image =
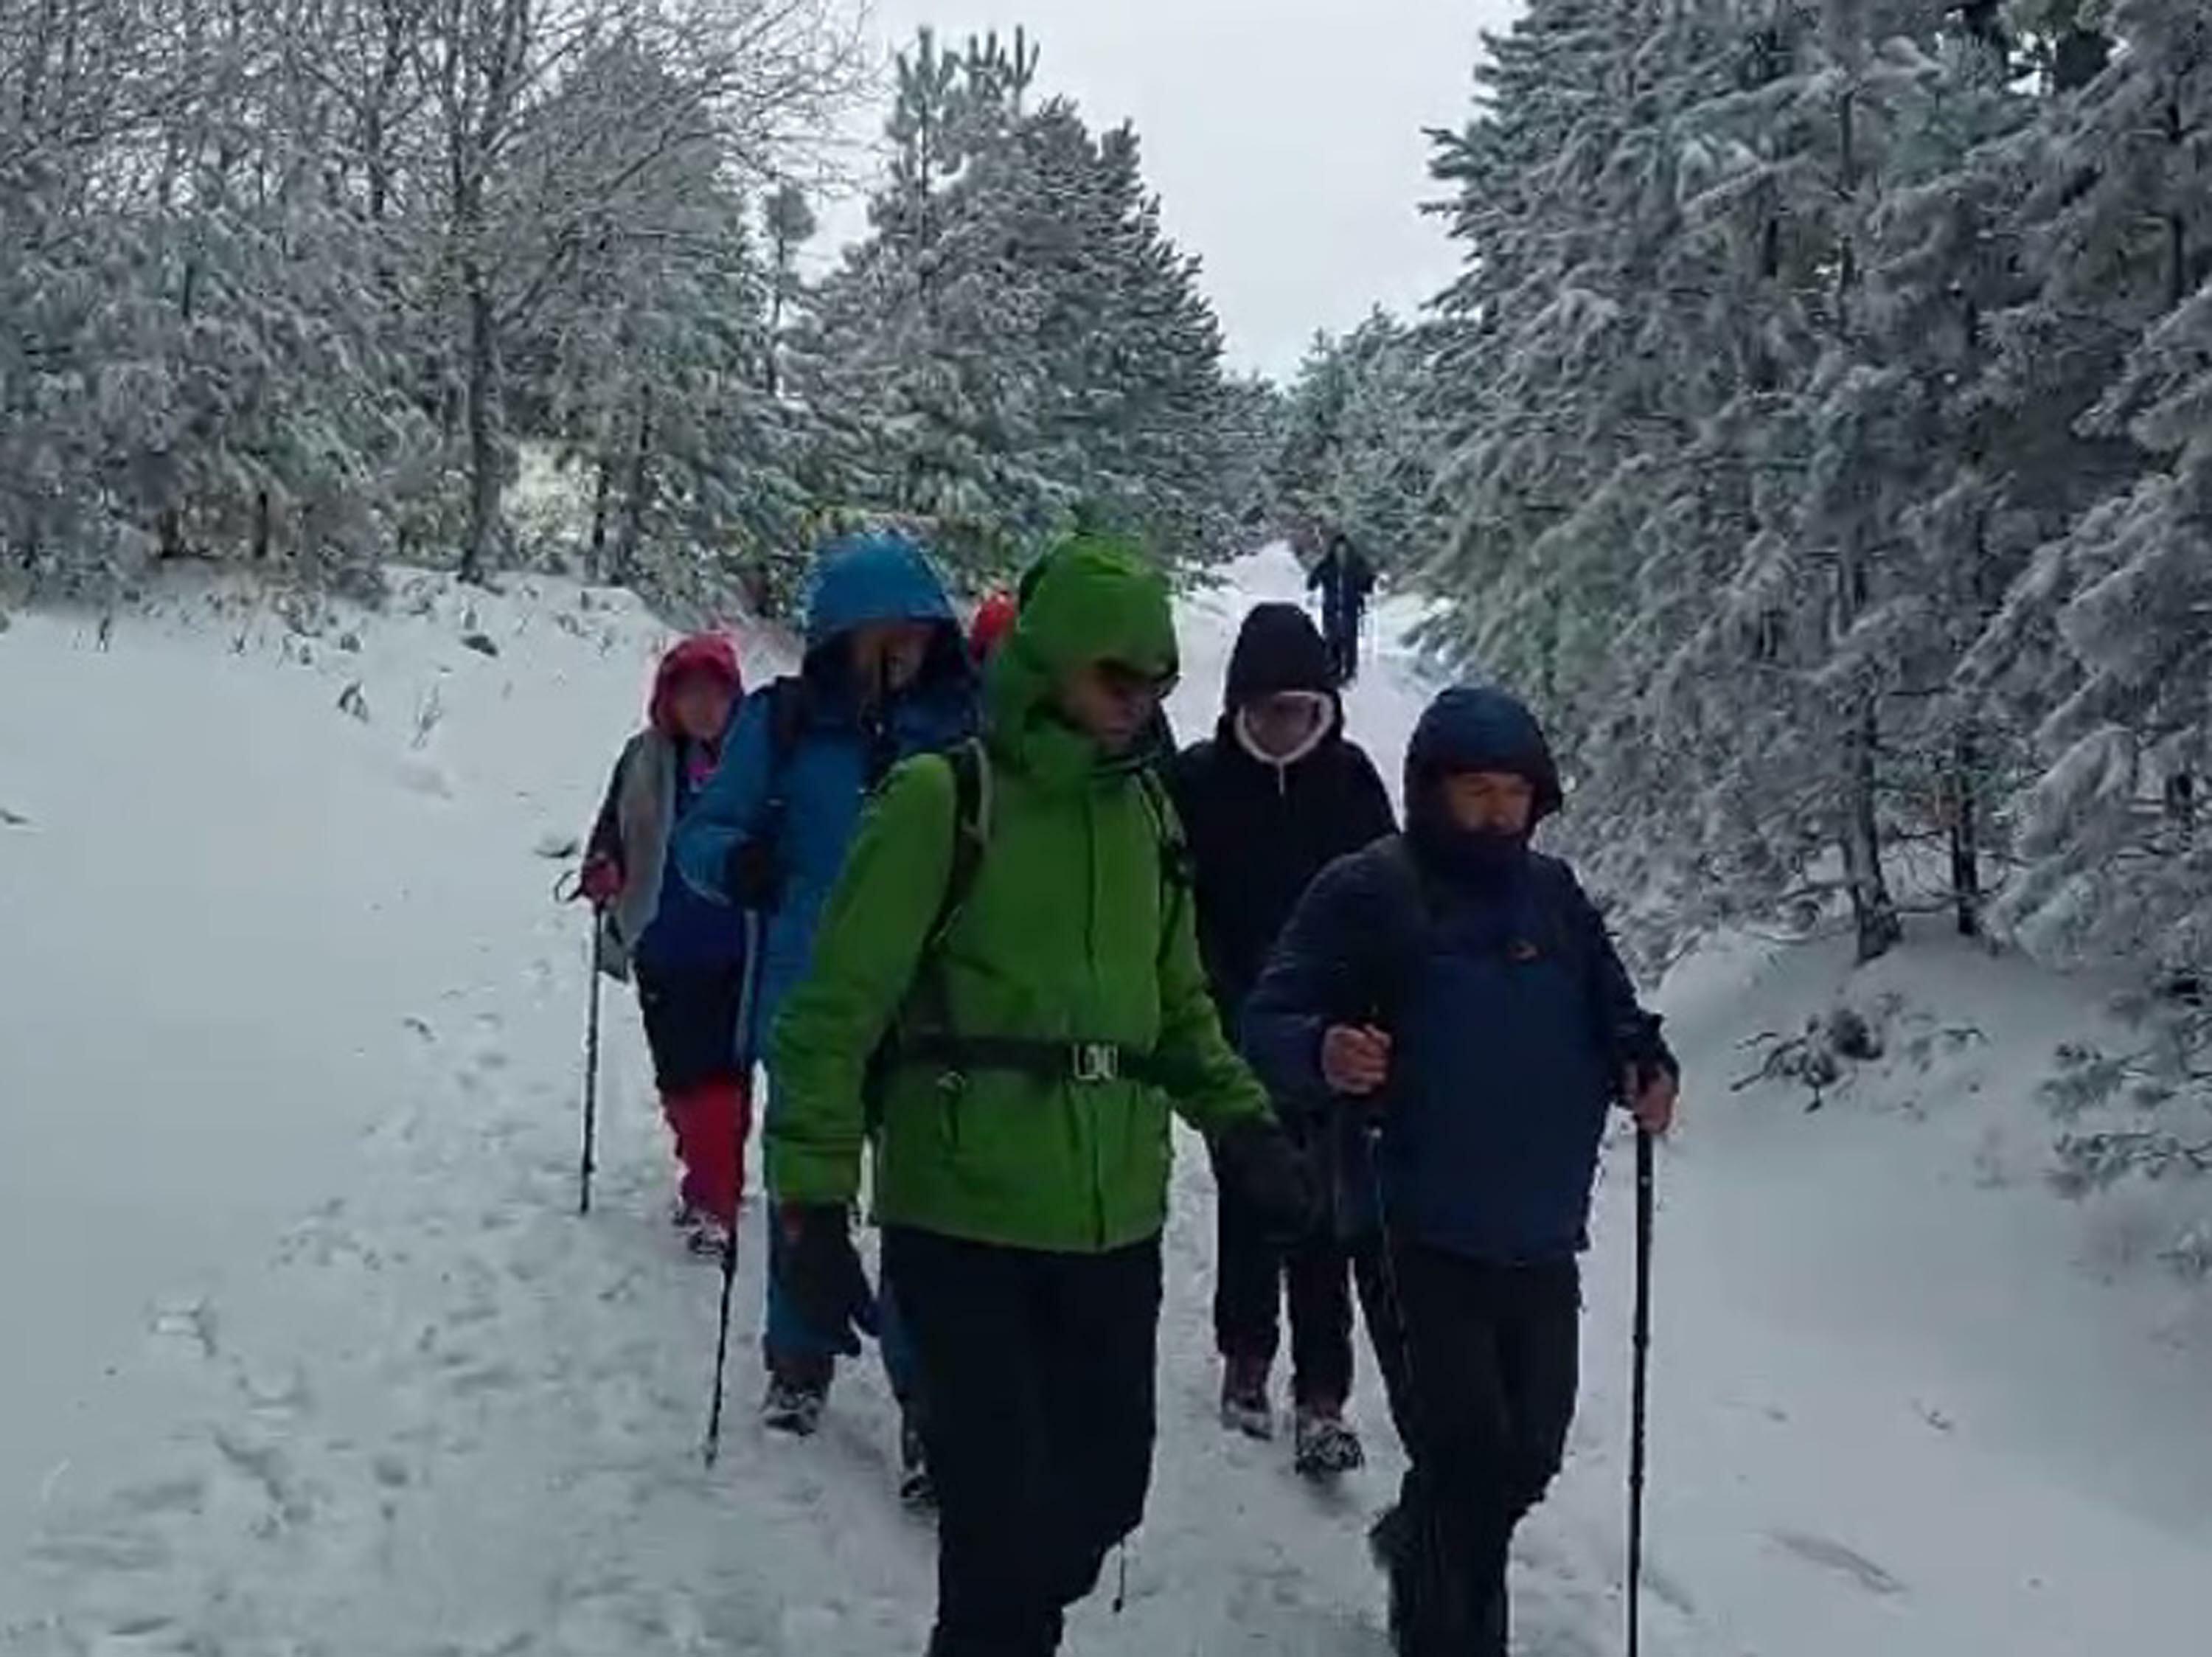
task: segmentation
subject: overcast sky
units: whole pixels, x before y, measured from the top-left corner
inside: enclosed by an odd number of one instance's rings
[[[1408,311],[1448,281],[1457,262],[1438,225],[1416,210],[1431,192],[1424,127],[1459,125],[1468,107],[1480,30],[1502,28],[1518,9],[1517,0],[872,0],[872,28],[884,54],[929,22],[951,43],[996,26],[1003,34],[1022,23],[1041,46],[1040,90],[1073,96],[1095,129],[1133,119],[1170,234],[1204,261],[1206,287],[1223,319],[1232,364],[1286,375],[1316,328],[1343,331],[1378,302]],[[866,223],[849,204],[824,211],[827,241],[851,239]]]

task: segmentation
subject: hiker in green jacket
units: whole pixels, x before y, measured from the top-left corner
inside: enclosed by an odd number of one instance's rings
[[[1179,828],[1146,748],[1178,662],[1166,583],[1133,546],[1083,537],[1049,554],[989,673],[982,742],[901,766],[869,812],[824,915],[809,975],[787,1001],[775,1036],[781,1098],[768,1133],[769,1178],[785,1228],[787,1290],[827,1327],[860,1307],[867,1289],[848,1230],[866,1144],[876,1144],[873,1201],[885,1234],[885,1267],[920,1358],[939,1510],[939,1599],[930,1657],[1042,1657],[1058,1649],[1064,1608],[1091,1590],[1108,1553],[1142,1518],[1153,1443],[1157,1328],[1174,1106],[1213,1141],[1218,1159],[1289,1232],[1310,1223],[1315,1191],[1259,1087],[1222,1035],[1200,960]]]

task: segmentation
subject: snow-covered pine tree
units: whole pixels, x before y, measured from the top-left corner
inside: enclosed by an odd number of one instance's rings
[[[1431,386],[1427,337],[1379,309],[1340,340],[1323,336],[1312,345],[1287,395],[1274,482],[1278,512],[1310,539],[1338,528],[1383,564],[1395,568],[1431,552],[1439,531],[1428,515],[1440,444],[1429,414]]]
[[[2182,0],[2117,0],[2106,15],[2116,47],[2100,74],[2054,105],[2026,222],[2041,290],[2008,320],[2021,339],[2035,343],[2043,394],[2075,418],[2081,457],[2072,479],[2097,495],[2034,554],[1969,663],[1970,683],[2004,696],[2015,716],[2029,719],[2049,766],[2022,801],[2024,868],[2003,898],[1997,918],[2031,949],[2063,962],[2118,958],[2146,967],[2154,983],[2200,984],[2212,965],[2212,860],[2200,832],[2203,780],[2212,764],[2212,709],[2204,689],[2212,665],[2212,15]],[[2194,994],[2149,1004],[2153,1034],[2140,1055],[2084,1069],[2066,1096],[2072,1111],[2128,1097],[2136,1120],[2077,1130],[2065,1143],[2077,1176],[2092,1184],[2133,1168],[2212,1167],[2212,1093],[2200,1079],[2212,1021]]]
[[[890,177],[871,208],[874,234],[809,295],[807,319],[793,339],[793,379],[824,429],[819,486],[850,511],[899,514],[926,521],[949,557],[977,580],[1004,575],[1081,513],[1140,527],[1170,557],[1198,556],[1227,532],[1218,331],[1188,261],[1168,243],[1144,185],[1133,133],[1093,135],[1064,100],[1029,104],[1037,58],[1025,38],[972,41],[963,54],[946,53],[926,34],[900,61]]]

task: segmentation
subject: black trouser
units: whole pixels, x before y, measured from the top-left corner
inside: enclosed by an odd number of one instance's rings
[[[1221,1179],[1217,1163],[1217,1259],[1213,1313],[1218,1350],[1225,1358],[1271,1364],[1279,1348],[1280,1307],[1287,1284],[1295,1400],[1300,1404],[1340,1408],[1350,1394],[1353,1368],[1351,1256],[1345,1246],[1326,1228],[1296,1246],[1286,1249],[1271,1237],[1263,1216],[1255,1214],[1234,1180]]]
[[[1326,641],[1339,685],[1350,685],[1357,676],[1360,618],[1358,612],[1331,610],[1326,617]]]
[[[1573,1259],[1518,1266],[1484,1263],[1401,1240],[1386,1253],[1379,1241],[1363,1248],[1357,1263],[1361,1296],[1395,1422],[1410,1461],[1387,1538],[1401,1657],[1505,1657],[1505,1574],[1511,1534],[1559,1471],[1574,1411],[1578,1380],[1579,1270]]]
[[[1045,1657],[1059,1649],[1064,1609],[1091,1591],[1109,1550],[1139,1523],[1148,1489],[1155,1429],[1156,1351],[1162,1260],[1158,1240],[1101,1255],[1064,1254],[993,1246],[901,1227],[885,1233],[886,1271],[912,1337],[930,1407],[923,1431],[939,1507],[939,1604],[930,1657]]]
[[[737,964],[660,969],[640,964],[635,970],[636,987],[647,1044],[654,1067],[657,1089],[664,1094],[682,1094],[710,1081],[744,1079],[738,1076],[736,1026],[743,996],[743,971]]]

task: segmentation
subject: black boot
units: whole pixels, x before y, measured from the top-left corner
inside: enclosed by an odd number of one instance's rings
[[[799,1437],[810,1437],[817,1430],[834,1372],[834,1364],[830,1359],[793,1358],[778,1355],[770,1356],[769,1386],[762,1404],[763,1424],[770,1430]]]
[[[914,1410],[902,1412],[900,1435],[902,1474],[899,1489],[900,1499],[904,1505],[918,1511],[933,1511],[936,1505],[935,1488],[927,1464],[926,1446],[920,1424]]]

